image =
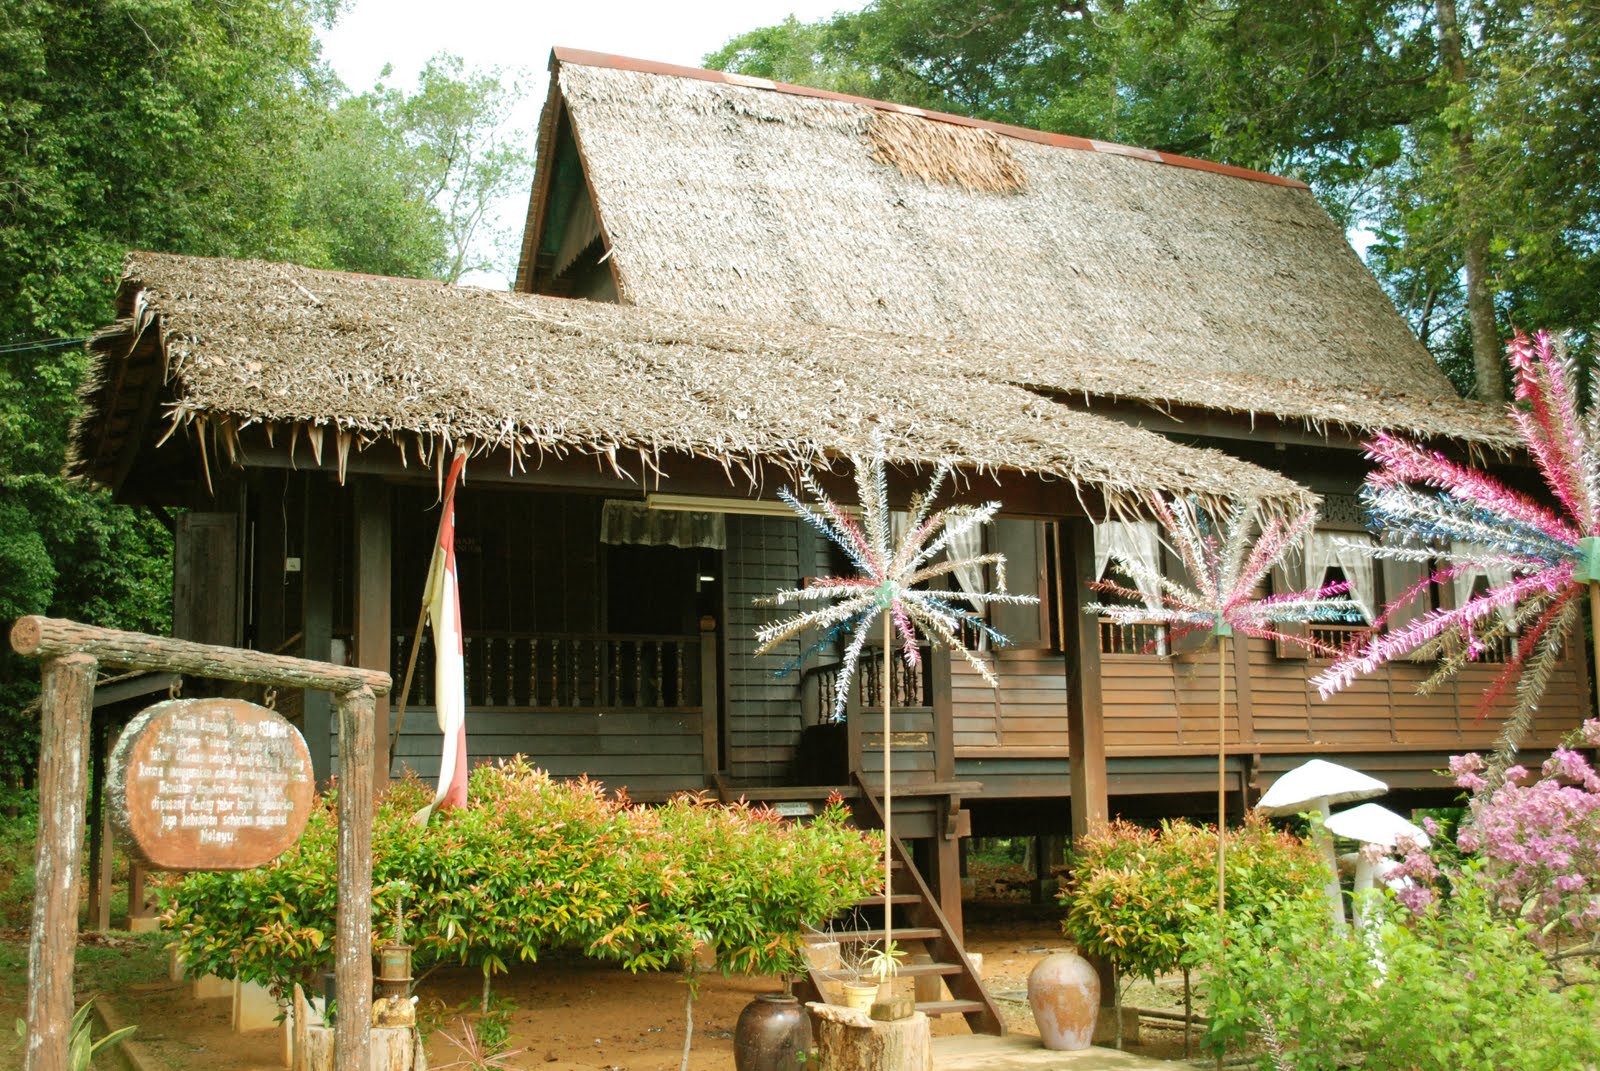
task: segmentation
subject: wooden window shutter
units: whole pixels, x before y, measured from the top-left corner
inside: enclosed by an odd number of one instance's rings
[[[990,610],[990,623],[1017,647],[1038,647],[1046,643],[1049,633],[1050,595],[1044,551],[1046,544],[1042,522],[1001,518],[994,520],[991,531],[993,550],[1004,554],[1007,586],[1012,593],[1039,596],[1039,606],[995,604]]]

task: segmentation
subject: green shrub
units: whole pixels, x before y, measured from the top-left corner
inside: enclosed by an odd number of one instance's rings
[[[635,837],[661,847],[633,855],[630,882],[646,917],[673,921],[676,943],[661,946],[649,966],[663,966],[682,958],[696,942],[712,948],[716,966],[725,972],[792,974],[805,969],[802,935],[806,926],[819,926],[852,903],[876,891],[880,884],[878,847],[849,823],[849,811],[833,800],[814,821],[802,827],[782,820],[769,809],[718,805],[695,796],[680,796],[663,807],[633,811]]]
[[[1327,911],[1314,900],[1289,899],[1253,916],[1229,916],[1224,957],[1214,927],[1194,935],[1196,955],[1214,967],[1204,987],[1213,1020],[1208,1044],[1237,1046],[1270,1024],[1285,1050],[1284,1063],[1298,1071],[1327,1071],[1357,1065],[1368,1071],[1491,1071],[1514,1067],[1528,1071],[1555,1071],[1594,1065],[1600,1058],[1600,1005],[1587,987],[1558,988],[1552,968],[1527,937],[1523,924],[1495,917],[1488,893],[1472,879],[1457,882],[1455,895],[1417,916],[1388,897],[1380,898],[1371,915],[1378,925],[1365,940],[1333,925]],[[1271,1058],[1263,1056],[1260,1067],[1272,1067]]]
[[[1068,908],[1062,931],[1082,952],[1111,961],[1120,975],[1150,978],[1182,966],[1193,935],[1203,927],[1216,925],[1216,831],[1179,819],[1152,830],[1120,820],[1104,825],[1077,842],[1072,877],[1057,898]],[[1252,816],[1243,827],[1227,830],[1226,875],[1227,910],[1232,917],[1251,918],[1281,900],[1320,898],[1322,868],[1313,846]]]
[[[712,943],[725,970],[792,970],[802,923],[818,923],[871,889],[875,845],[847,824],[843,808],[834,806],[810,826],[783,822],[764,810],[720,807],[689,798],[655,809],[618,802],[591,781],[556,781],[519,758],[473,771],[467,807],[439,814],[420,828],[410,820],[428,792],[414,779],[394,783],[380,802],[374,824],[374,944],[389,939],[397,897],[401,899],[416,970],[441,961],[477,964],[487,977],[557,946],[619,961],[631,969],[657,969],[679,962],[699,937]],[[319,799],[300,842],[268,866],[245,872],[188,874],[164,891],[164,920],[192,974],[209,972],[278,986],[309,982],[331,966],[336,901],[336,816],[332,795]]]
[[[34,861],[37,830],[37,792],[0,788],[0,926],[25,928],[31,919],[34,888]],[[16,811],[15,817],[7,816],[6,811]]]

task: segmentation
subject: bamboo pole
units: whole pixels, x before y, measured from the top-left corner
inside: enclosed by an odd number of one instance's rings
[[[894,965],[892,937],[892,850],[893,838],[891,822],[892,793],[891,772],[892,698],[892,644],[893,634],[890,614],[887,609],[883,612],[884,632],[883,678],[881,683],[884,723],[884,830],[885,834],[884,855],[884,934],[885,972],[880,979],[880,997],[887,997],[892,969]]]
[[[1218,664],[1218,750],[1217,783],[1218,805],[1217,846],[1217,887],[1218,893],[1217,913],[1220,924],[1225,914],[1225,850],[1226,784],[1225,764],[1226,756],[1225,717],[1226,645],[1226,635],[1217,634]]]
[[[395,759],[401,730],[403,726],[408,698],[419,653],[422,631],[425,626],[428,604],[425,593],[415,628],[402,688],[398,696],[396,713],[389,739],[389,766],[392,770]]]
[[[1225,770],[1226,748],[1225,701],[1226,661],[1226,633],[1217,632],[1218,667],[1218,793],[1217,856],[1217,916],[1219,932],[1218,971],[1222,970],[1226,954],[1225,923],[1225,861],[1226,779]],[[1215,1065],[1220,1069],[1223,1064],[1223,1052],[1219,1049]],[[1188,1044],[1188,1027],[1185,1023],[1185,1044]]]

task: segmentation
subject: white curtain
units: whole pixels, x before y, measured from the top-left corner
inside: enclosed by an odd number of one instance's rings
[[[1153,578],[1161,574],[1160,537],[1155,521],[1106,521],[1094,525],[1095,575],[1097,579],[1103,577],[1114,553],[1137,564],[1148,576],[1130,577],[1147,607],[1154,610],[1162,607],[1162,592]]]
[[[627,544],[652,546],[697,547],[718,550],[726,549],[726,526],[724,513],[650,509],[642,503],[620,500],[606,500],[602,510],[601,541],[606,544]]]
[[[966,531],[951,537],[944,552],[947,559],[952,562],[967,562],[984,554],[982,525],[972,525]],[[957,588],[964,592],[984,592],[984,571],[981,565],[958,565],[950,574]],[[980,632],[978,638],[978,651],[988,650],[988,636]]]
[[[1376,591],[1374,558],[1361,547],[1374,545],[1369,534],[1315,530],[1309,536],[1306,548],[1306,587],[1318,588],[1323,584],[1328,568],[1339,567],[1350,586],[1349,597],[1357,603],[1366,622],[1370,624],[1376,619]]]
[[[1129,577],[1142,597],[1147,608],[1157,610],[1163,607],[1161,588],[1155,578],[1161,574],[1161,541],[1157,524],[1153,521],[1120,522],[1107,520],[1094,525],[1095,578],[1103,578],[1114,553],[1138,565],[1146,575]],[[1158,632],[1156,654],[1165,656],[1168,652],[1166,627],[1162,626]]]
[[[1452,583],[1456,607],[1463,606],[1471,599],[1474,585],[1478,578],[1485,577],[1490,588],[1502,587],[1511,581],[1513,574],[1509,566],[1493,565],[1486,568],[1464,566],[1452,577]],[[1494,552],[1481,544],[1463,543],[1451,545],[1452,558],[1458,555],[1475,556],[1488,556]],[[1501,618],[1509,623],[1515,617],[1515,609],[1508,607],[1499,611]]]

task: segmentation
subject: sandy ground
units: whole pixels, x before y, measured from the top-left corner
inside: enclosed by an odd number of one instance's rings
[[[686,989],[682,974],[633,975],[614,967],[574,958],[551,958],[495,979],[494,996],[510,1007],[510,1047],[523,1050],[507,1059],[505,1066],[553,1071],[676,1071],[683,1052]],[[137,1039],[158,1068],[266,1071],[282,1067],[282,1032],[272,1029],[240,1035],[230,1031],[228,1000],[193,1001],[187,984],[172,983],[133,947],[119,951],[114,935],[98,951],[103,956],[127,955],[131,971],[107,997],[123,1020],[139,1025]],[[985,956],[985,977],[1014,1034],[1037,1035],[1024,999],[1027,974],[1042,956],[1063,948],[1054,909],[1016,902],[969,905],[968,945]],[[740,1012],[756,993],[777,990],[777,982],[766,977],[704,977],[694,1008],[695,1029],[690,1061],[692,1071],[725,1071],[732,1066],[732,1033]],[[436,1070],[463,1056],[445,1035],[462,1036],[461,1015],[471,1019],[481,992],[481,974],[471,969],[438,969],[419,985],[419,1010],[434,1027],[428,1042],[429,1064]],[[1146,1023],[1141,1044],[1130,1052],[1172,1060],[1181,1056],[1181,1034],[1175,1029],[1153,1029]],[[1128,1002],[1148,1007],[1181,1008],[1181,980],[1154,988],[1139,985]],[[11,970],[0,992],[0,1015],[8,1023],[22,1013],[23,993]],[[935,1020],[935,1035],[969,1033],[959,1016]],[[0,1067],[10,1065],[6,1046],[0,1048]]]

